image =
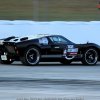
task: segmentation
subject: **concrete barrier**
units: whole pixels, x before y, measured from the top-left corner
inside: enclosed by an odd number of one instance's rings
[[[75,42],[76,43],[86,43],[87,41],[95,43],[100,44],[100,35],[99,31],[100,25],[100,21],[95,21],[87,22],[77,21],[79,22],[75,21],[69,22],[60,21],[44,22],[39,22],[23,20],[16,20],[12,21],[6,20],[0,20],[0,38],[5,38],[11,36],[24,36],[38,34],[57,34],[62,35],[71,40]]]

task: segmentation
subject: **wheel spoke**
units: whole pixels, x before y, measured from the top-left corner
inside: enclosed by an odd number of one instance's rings
[[[95,64],[93,63],[97,62],[97,52],[93,49],[91,49],[87,51],[85,55],[86,62],[89,64]]]
[[[27,55],[26,55],[28,63],[30,64],[34,64],[38,62],[39,60],[39,53],[35,48],[31,48],[33,49],[28,50]]]

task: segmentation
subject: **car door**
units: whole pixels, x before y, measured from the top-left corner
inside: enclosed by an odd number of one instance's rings
[[[64,49],[66,49],[68,44],[69,44],[69,41],[68,40],[63,38],[59,36],[52,36],[50,37],[49,37],[52,42],[51,47],[51,54],[55,54],[55,55],[59,54],[63,54]]]

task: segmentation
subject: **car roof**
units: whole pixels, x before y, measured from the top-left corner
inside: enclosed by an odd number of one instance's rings
[[[36,39],[44,37],[55,36],[59,36],[55,34],[36,34],[38,35],[33,35],[22,37],[15,38],[10,40],[10,42],[14,42],[14,41],[17,42],[22,42],[19,40],[25,40],[26,39],[27,40]],[[16,40],[17,41],[15,41],[15,40]]]
[[[39,34],[35,35],[27,36],[28,37],[36,37],[40,38],[41,37],[52,36],[58,36],[55,34]]]

